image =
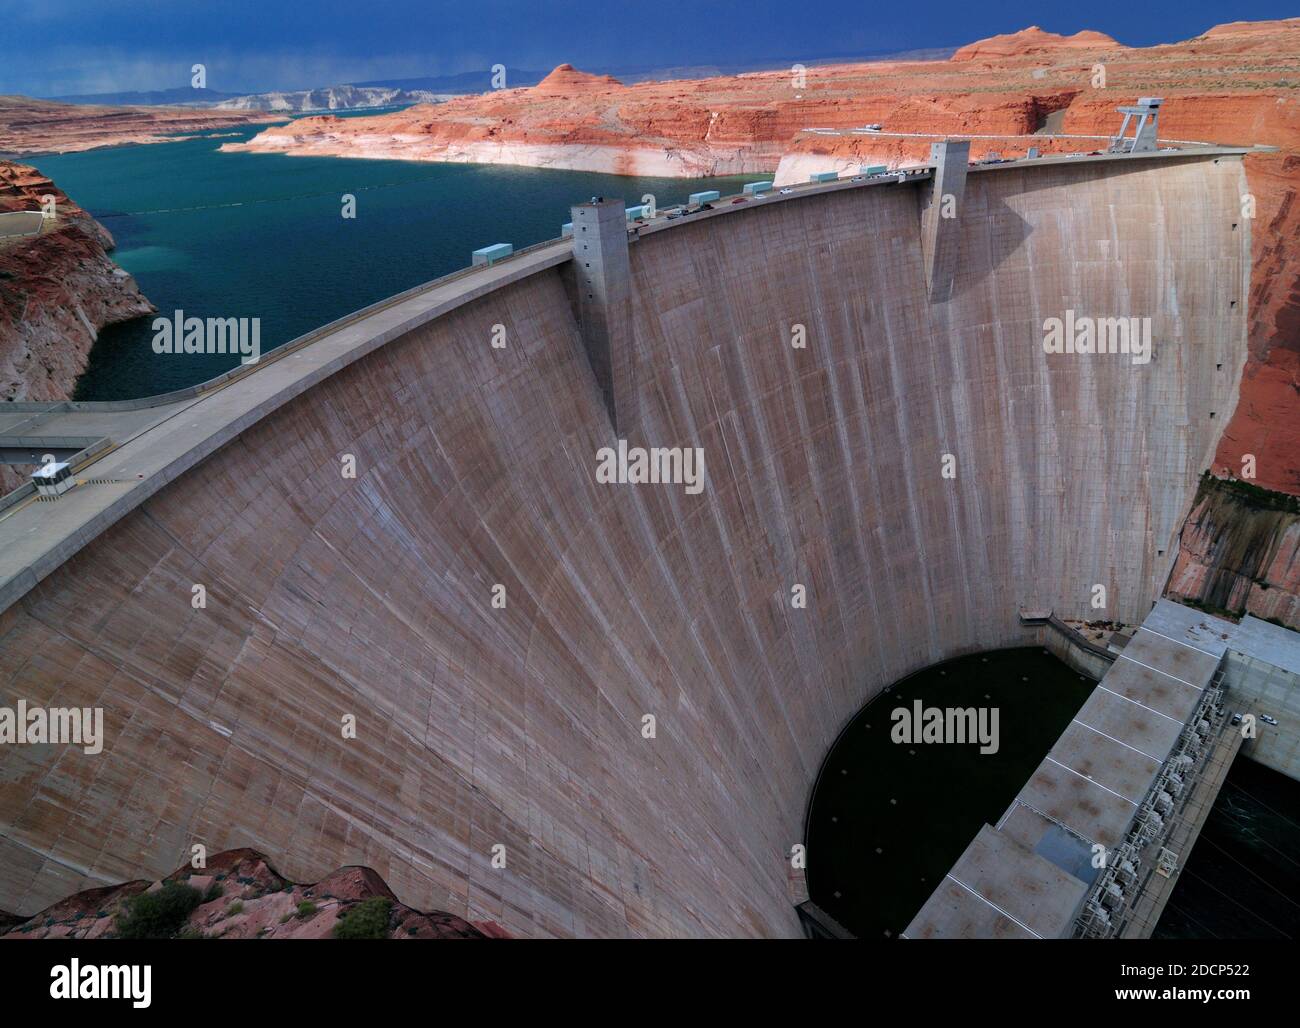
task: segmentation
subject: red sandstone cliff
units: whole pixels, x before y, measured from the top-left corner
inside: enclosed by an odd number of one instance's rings
[[[1178,554],[1165,593],[1180,600],[1191,600],[1211,611],[1237,617],[1247,613],[1300,630],[1300,506],[1294,498],[1265,493],[1239,484],[1206,478],[1181,533]]]
[[[134,280],[106,255],[114,243],[109,233],[35,168],[0,160],[0,212],[41,210],[43,196],[54,196],[56,218],[43,224],[39,236],[0,238],[0,401],[54,401],[68,398],[86,365],[91,347],[103,326],[153,312],[155,307],[141,294]],[[19,469],[0,465],[0,493],[9,491],[26,479]]]
[[[263,855],[249,848],[214,854],[201,872],[185,866],[158,882],[135,881],[74,894],[27,919],[0,913],[0,939],[74,938],[81,939],[113,938],[125,904],[135,895],[160,889],[165,882],[180,882],[197,889],[204,899],[186,918],[181,933],[183,937],[234,939],[290,938],[330,939],[338,922],[359,903],[377,896],[391,901],[385,935],[394,939],[477,939],[510,937],[494,922],[473,923],[446,912],[423,913],[398,902],[382,877],[367,867],[343,867],[316,883],[294,884],[277,873]]]

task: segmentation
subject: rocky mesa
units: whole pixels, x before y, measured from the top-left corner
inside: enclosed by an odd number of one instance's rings
[[[75,104],[10,95],[0,97],[0,155],[76,152],[103,147],[131,144],[146,144],[174,140],[177,135],[281,120],[280,116],[260,111],[197,109],[181,107],[119,106]]]
[[[967,61],[985,58],[1001,58],[1018,57],[1032,54],[1053,57],[1070,50],[1125,49],[1115,39],[1103,33],[1086,30],[1067,36],[1045,31],[1036,25],[1017,32],[994,36],[959,48],[950,59],[954,61]]]

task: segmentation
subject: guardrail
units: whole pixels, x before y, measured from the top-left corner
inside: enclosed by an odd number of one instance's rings
[[[0,213],[0,238],[19,238],[39,235],[45,220],[45,215],[39,211],[12,211]]]

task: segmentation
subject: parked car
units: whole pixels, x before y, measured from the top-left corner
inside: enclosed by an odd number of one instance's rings
[[[1271,716],[1266,714],[1261,714],[1259,719],[1270,725],[1276,726],[1279,722]]]
[[[780,194],[785,195],[793,194],[794,190],[792,188],[786,187],[779,190]]]

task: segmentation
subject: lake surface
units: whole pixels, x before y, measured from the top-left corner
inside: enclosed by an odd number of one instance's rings
[[[263,352],[362,307],[470,264],[471,250],[501,241],[519,248],[558,236],[572,205],[599,194],[639,205],[644,194],[653,194],[659,207],[686,200],[689,193],[708,187],[738,193],[740,183],[761,178],[687,179],[639,178],[542,169],[217,152],[220,144],[249,139],[265,125],[174,142],[26,158],[104,225],[117,239],[113,259],[134,275],[142,291],[165,316],[182,309],[187,316],[260,318]],[[78,400],[111,400],[147,396],[204,381],[232,367],[238,358],[219,355],[156,355],[150,317],[104,329],[75,392]],[[356,196],[356,219],[342,218],[344,193]]]

